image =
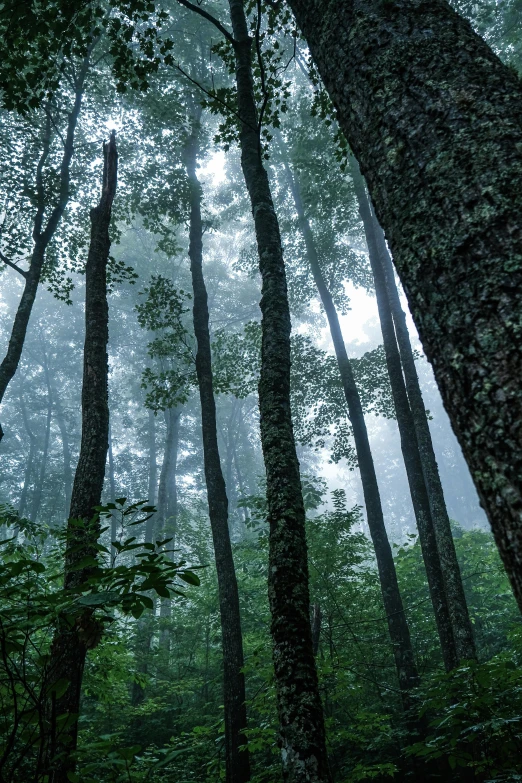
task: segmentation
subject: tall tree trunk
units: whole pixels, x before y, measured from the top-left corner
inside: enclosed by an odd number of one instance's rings
[[[60,185],[58,199],[44,227],[44,222],[47,197],[44,180],[44,168],[50,153],[52,126],[50,110],[47,114],[42,144],[42,153],[37,167],[36,180],[37,207],[33,223],[33,232],[34,248],[31,256],[28,270],[21,273],[26,280],[13,325],[6,355],[0,365],[0,405],[3,399],[8,385],[16,372],[22,353],[30,317],[41,275],[47,248],[55,234],[67,205],[70,194],[70,166],[74,151],[74,140],[77,123],[81,108],[85,81],[90,63],[89,58],[94,44],[92,44],[76,78],[74,103],[69,116],[63,154],[60,169]],[[4,435],[0,424],[0,441]]]
[[[327,317],[353,433],[360,472],[369,529],[375,551],[383,600],[403,702],[406,711],[410,706],[410,690],[419,683],[408,625],[399,589],[393,556],[386,529],[378,484],[360,397],[354,378],[343,337],[336,308],[323,276],[312,230],[306,216],[299,186],[285,159],[284,165],[306,247],[308,261]],[[281,148],[284,154],[284,144],[280,137]]]
[[[20,407],[25,429],[28,435],[30,444],[28,457],[24,474],[24,480],[18,510],[19,517],[23,517],[27,503],[28,492],[32,474],[37,442],[37,438],[31,428],[23,395],[23,386],[20,386]]]
[[[237,96],[240,124],[241,163],[252,207],[259,257],[259,266],[262,279],[262,350],[259,394],[261,438],[267,479],[268,522],[270,527],[268,589],[272,620],[271,625],[284,780],[294,783],[324,783],[331,780],[327,758],[323,711],[320,698],[309,617],[309,585],[304,505],[290,409],[290,320],[285,269],[279,228],[266,171],[263,167],[257,109],[255,102],[251,61],[252,49],[242,0],[229,0],[235,52]]]
[[[60,436],[62,443],[63,465],[63,475],[65,502],[65,518],[67,519],[69,512],[71,499],[73,476],[72,478],[71,459],[71,455],[65,415],[56,386],[51,376],[50,380],[56,420],[60,432]]]
[[[179,431],[179,423],[181,415],[181,407],[165,410],[166,434],[163,459],[158,488],[157,511],[154,519],[155,537],[164,536],[171,533],[168,528],[169,502],[169,490],[172,490],[173,474],[175,482],[175,476],[177,465],[177,455]]]
[[[143,675],[148,674],[148,665],[155,621],[156,607],[148,613],[139,618],[136,627],[134,643],[135,663],[137,672]],[[149,459],[148,490],[148,505],[155,505],[156,501],[157,477],[157,460],[155,416],[154,412],[149,408],[148,413],[148,437]],[[141,681],[134,681],[132,686],[131,699],[133,706],[137,706],[145,700],[145,690]],[[152,543],[154,536],[154,530],[156,518],[156,514],[152,514],[146,522],[145,533],[145,543]]]
[[[457,660],[468,660],[476,657],[475,642],[450,523],[423,399],[404,312],[401,305],[393,272],[393,267],[382,229],[371,211],[361,177],[357,186],[362,188],[359,195],[365,199],[365,220],[373,237],[374,264],[379,282],[381,306],[386,312],[387,328],[391,331],[393,326],[400,353],[401,377],[405,383],[412,425],[415,432],[421,468],[428,496],[434,535],[445,588]]]
[[[165,443],[165,450],[158,494],[158,512],[156,522],[156,530],[162,539],[168,538],[173,539],[170,545],[171,549],[175,545],[177,530],[178,500],[177,495],[177,469],[181,408],[170,408],[165,411],[165,415],[167,426],[167,435]],[[170,648],[170,634],[167,622],[171,616],[172,598],[161,598],[160,605],[160,617],[163,621],[160,633],[160,647],[167,652],[167,665],[168,663],[168,652]]]
[[[44,371],[46,376],[47,390],[47,411],[46,420],[41,458],[39,468],[39,473],[35,487],[31,505],[30,518],[35,523],[40,509],[43,491],[43,485],[46,473],[49,447],[50,441],[51,426],[53,407],[53,401],[49,378],[49,373],[46,358],[45,360]]]
[[[108,444],[109,483],[110,493],[110,502],[114,504],[116,496],[115,470],[113,448],[112,430],[109,413]],[[114,509],[111,514],[111,562],[114,564],[117,553],[117,549],[112,545],[117,539],[117,525],[118,519]]]
[[[167,475],[167,515],[168,525],[165,531],[168,536],[173,538],[173,545],[176,545],[178,534],[178,484],[177,480],[179,449],[179,440],[181,417],[181,410],[170,410],[171,422],[173,433],[170,461],[170,469]]]
[[[222,636],[226,771],[226,783],[245,783],[250,780],[249,750],[240,751],[240,747],[247,744],[245,733],[247,723],[245,682],[242,670],[244,664],[238,588],[228,525],[228,499],[221,466],[218,444],[209,326],[208,298],[203,273],[203,231],[201,213],[201,189],[197,176],[197,166],[200,111],[196,111],[193,120],[193,130],[185,151],[185,160],[190,186],[190,237],[189,252],[194,300],[193,311],[194,330],[197,342],[196,365],[201,407],[204,465],[209,512],[216,563]]]
[[[522,173],[522,85],[516,73],[505,65],[445,0],[395,0],[391,3],[378,0],[289,0],[338,115],[339,123],[360,164],[380,222],[383,227],[425,351],[432,365],[445,405],[471,471],[518,602],[522,609],[522,252],[522,193],[519,186]]]
[[[148,504],[154,506],[156,502],[157,480],[157,458],[155,416],[153,411],[149,408],[148,413],[148,437],[149,459],[148,488]],[[153,539],[154,521],[154,514],[146,521],[145,538],[145,543],[151,543]]]
[[[385,275],[389,302],[393,317],[410,405],[414,420],[422,463],[422,467],[430,501],[431,511],[448,599],[458,659],[469,659],[476,658],[475,642],[467,604],[445,499],[427,417],[412,349],[405,315],[402,308],[393,271],[393,266],[382,230],[373,214],[373,219],[379,252],[379,256]]]
[[[362,178],[353,162],[351,168],[355,192],[365,233],[373,276],[386,360],[400,435],[402,449],[428,582],[430,596],[434,611],[445,668],[448,672],[457,665],[459,658],[456,647],[448,602],[427,489],[424,478],[415,425],[406,389],[398,346],[388,297],[385,277],[379,255],[379,249],[370,207]]]
[[[388,299],[394,322],[407,391],[414,422],[435,532],[440,560],[444,577],[458,660],[477,658],[472,625],[470,619],[448,513],[417,372],[405,316],[396,286],[393,267],[382,230],[374,214],[372,218],[379,252],[379,257],[385,276]]]
[[[104,167],[102,193],[99,205],[91,210],[91,236],[86,268],[85,338],[82,399],[82,435],[80,453],[73,486],[65,561],[64,590],[74,590],[87,579],[93,567],[78,567],[83,558],[97,557],[96,546],[100,523],[91,521],[101,500],[107,455],[109,426],[107,345],[108,341],[108,313],[106,271],[110,247],[109,228],[117,178],[117,152],[114,131],[109,142],[104,145]],[[64,694],[53,698],[52,713],[55,717],[68,716],[69,720],[56,731],[56,725],[52,726],[54,733],[50,739],[50,779],[55,783],[68,783],[70,772],[74,772],[75,763],[71,755],[76,750],[81,686],[86,653],[90,640],[89,625],[92,621],[89,614],[85,612],[72,627],[64,620],[57,631],[52,645],[50,683],[66,680],[69,684]],[[83,520],[84,526],[75,525],[74,520]]]

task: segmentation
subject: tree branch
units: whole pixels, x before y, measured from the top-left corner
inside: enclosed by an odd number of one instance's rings
[[[174,63],[174,67],[193,84],[201,90],[206,95],[219,103],[229,112],[241,122],[244,122],[239,113],[213,92],[207,89],[199,82],[188,74],[178,63]],[[244,123],[257,133],[259,128],[254,128],[247,123]]]
[[[0,253],[0,260],[6,264],[8,266],[12,268],[16,271],[26,279],[27,279],[27,272],[23,270],[18,266],[14,263],[9,260],[1,251]]]
[[[215,17],[198,6],[186,0],[178,0],[179,4],[189,9],[198,14],[214,25],[231,44],[235,44],[235,40],[233,36]]]

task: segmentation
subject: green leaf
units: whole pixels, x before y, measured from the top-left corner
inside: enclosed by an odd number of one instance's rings
[[[191,571],[185,571],[179,573],[179,578],[187,583],[198,587],[201,583],[199,577]]]
[[[101,606],[107,604],[112,604],[119,601],[120,597],[119,593],[115,591],[108,591],[104,592],[97,592],[81,596],[77,602],[83,606]]]

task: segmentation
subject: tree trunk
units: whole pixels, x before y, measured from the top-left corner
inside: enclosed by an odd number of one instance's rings
[[[179,446],[179,437],[181,417],[181,409],[169,410],[171,418],[171,426],[173,433],[170,461],[170,469],[167,474],[167,517],[168,523],[165,532],[168,536],[173,538],[172,546],[176,545],[178,533],[178,486],[177,481]]]
[[[109,412],[108,443],[109,482],[110,494],[110,502],[114,504],[116,496],[115,471],[113,449],[112,430]],[[111,523],[110,531],[111,539],[111,561],[114,566],[117,553],[117,549],[112,544],[112,542],[116,542],[118,530],[117,529],[118,518],[116,512],[113,510],[110,517]]]
[[[149,408],[148,413],[148,435],[149,457],[148,492],[148,504],[154,506],[156,503],[157,479],[157,458],[155,416],[153,411]],[[145,538],[145,543],[151,543],[153,539],[154,514],[146,521]]]
[[[389,304],[393,318],[410,406],[415,428],[425,482],[428,494],[437,545],[445,586],[458,660],[467,660],[476,658],[476,651],[473,630],[470,619],[448,514],[418,377],[404,312],[402,308],[395,281],[392,262],[386,246],[384,235],[374,214],[372,218],[379,254],[379,258],[385,277]]]
[[[375,551],[385,612],[394,655],[400,690],[405,711],[411,707],[409,692],[419,683],[408,625],[399,589],[393,556],[386,529],[378,484],[360,397],[355,381],[343,338],[336,308],[323,276],[313,234],[305,212],[299,187],[286,162],[283,163],[294,200],[301,230],[305,241],[308,260],[328,321],[352,428],[360,472],[369,529]]]
[[[228,521],[228,499],[221,466],[218,444],[209,326],[208,298],[203,273],[203,261],[201,205],[201,189],[197,176],[198,141],[200,112],[195,112],[193,130],[185,151],[186,166],[190,184],[190,241],[189,252],[194,300],[193,311],[194,330],[197,342],[196,366],[201,406],[204,464],[209,512],[215,555],[218,584],[222,639],[224,677],[223,681],[224,699],[226,774],[226,783],[245,783],[250,780],[249,750],[240,751],[240,747],[247,744],[245,730],[247,723],[245,682],[242,670],[244,664],[239,599]]]
[[[165,410],[166,434],[163,459],[158,488],[157,511],[154,519],[155,537],[164,537],[172,534],[168,526],[169,506],[173,503],[169,496],[172,491],[172,478],[174,473],[174,482],[176,470],[179,428],[179,422],[181,415],[181,407]]]
[[[522,173],[522,84],[513,69],[506,67],[464,20],[443,0],[395,0],[386,3],[379,0],[289,0],[338,114],[339,123],[357,157],[367,181],[379,221],[384,228],[425,352],[432,365],[442,397],[477,487],[518,602],[522,609],[522,366],[521,335],[522,323],[522,194],[519,185]]]
[[[108,400],[108,309],[106,285],[106,269],[110,247],[109,229],[117,176],[117,155],[114,131],[109,142],[104,145],[104,168],[102,193],[99,205],[91,210],[91,237],[86,269],[85,341],[82,398],[82,435],[80,453],[73,486],[65,561],[64,588],[73,591],[89,577],[93,567],[77,567],[83,559],[96,557],[96,545],[99,529],[94,510],[100,503],[104,480],[108,446],[109,417]],[[53,724],[49,747],[50,765],[50,779],[55,783],[68,783],[68,772],[74,772],[75,763],[71,755],[76,750],[82,678],[86,652],[94,631],[89,613],[84,613],[72,627],[64,619],[52,641],[50,685],[61,680],[68,681],[69,685],[63,696],[53,697],[52,714],[57,717],[68,716],[70,720],[57,729]],[[82,526],[73,523],[82,520]]]
[[[156,536],[164,539],[168,538],[172,539],[169,548],[175,547],[177,532],[177,516],[178,512],[177,489],[177,468],[179,437],[179,429],[181,414],[181,407],[170,408],[165,411],[167,430],[164,456],[158,494],[158,512],[156,520]],[[170,648],[170,633],[167,621],[171,618],[172,598],[163,597],[160,601],[160,619],[164,621],[160,625],[160,648],[166,651],[165,662],[165,668],[168,669],[168,655]]]
[[[70,166],[74,151],[74,139],[77,123],[81,108],[85,81],[89,67],[89,61],[91,46],[78,74],[75,87],[75,97],[72,109],[69,115],[63,155],[60,168],[60,185],[58,201],[52,210],[44,229],[43,224],[46,205],[46,196],[44,180],[44,167],[50,152],[52,125],[50,113],[47,114],[45,131],[43,137],[43,147],[37,169],[36,178],[37,208],[33,224],[34,247],[27,272],[22,273],[25,279],[24,290],[17,310],[6,355],[0,365],[0,405],[5,394],[7,387],[17,370],[22,353],[30,317],[40,279],[45,258],[45,252],[57,229],[67,205],[70,193]],[[4,435],[0,424],[0,441]]]
[[[23,394],[23,388],[21,385],[20,390],[20,407],[25,429],[28,435],[30,443],[28,457],[24,474],[24,481],[18,509],[19,516],[23,517],[27,503],[27,499],[29,487],[33,470],[34,458],[37,442],[37,438],[30,426],[24,399]]]
[[[56,386],[51,377],[51,387],[57,424],[60,431],[60,435],[62,443],[63,465],[63,475],[65,499],[65,520],[68,516],[70,507],[73,477],[72,476],[70,447],[66,421],[64,412]]]
[[[154,609],[140,617],[136,625],[134,644],[135,662],[137,672],[143,675],[148,674],[148,666],[155,621],[156,603]],[[148,505],[155,505],[156,499],[157,471],[157,459],[155,417],[154,412],[149,408],[148,415],[149,473],[148,478]],[[145,697],[145,690],[141,681],[133,681],[131,695],[132,706],[136,706],[143,702]],[[152,514],[146,523],[145,532],[145,543],[152,543],[154,536],[154,530],[156,518],[156,514]]]
[[[270,526],[268,588],[272,620],[271,625],[284,780],[294,783],[324,783],[331,780],[327,758],[323,712],[319,691],[310,624],[307,549],[305,527],[305,513],[290,408],[290,320],[285,269],[279,228],[266,171],[263,166],[251,62],[251,44],[242,0],[229,0],[234,41],[238,109],[241,118],[240,129],[241,163],[252,206],[262,281],[262,352],[259,388],[260,426],[267,482],[268,521]]]
[[[47,384],[48,399],[46,421],[44,433],[43,445],[39,469],[39,473],[35,487],[31,505],[30,518],[32,522],[36,521],[40,509],[43,491],[43,485],[46,473],[50,439],[53,404],[52,395],[49,380],[48,369],[46,365],[45,369]]]
[[[402,449],[428,582],[430,596],[435,616],[445,668],[448,672],[457,665],[459,660],[454,637],[448,602],[427,489],[424,478],[415,425],[406,389],[397,341],[387,293],[386,282],[379,255],[379,250],[372,215],[363,180],[356,167],[353,163],[351,167],[353,183],[366,238],[370,263],[372,270],[387,366],[400,436]]]

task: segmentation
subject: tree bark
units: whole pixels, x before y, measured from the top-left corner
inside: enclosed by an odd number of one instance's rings
[[[244,664],[239,599],[228,521],[228,499],[221,466],[218,444],[209,325],[208,298],[203,273],[203,233],[201,213],[201,189],[197,176],[198,142],[200,111],[196,111],[193,120],[193,130],[185,151],[185,160],[190,186],[190,239],[189,252],[194,300],[193,311],[194,330],[197,342],[196,366],[201,406],[204,465],[210,521],[214,546],[218,584],[222,638],[224,676],[223,680],[225,733],[226,783],[247,783],[250,779],[249,752],[239,748],[247,744],[245,733],[247,723],[245,682],[242,670]]]
[[[46,195],[44,181],[44,168],[50,151],[52,127],[50,112],[47,116],[43,138],[43,148],[37,168],[36,177],[37,207],[33,224],[33,233],[34,247],[27,272],[24,273],[25,284],[13,325],[6,355],[0,365],[0,405],[8,386],[17,370],[22,353],[30,317],[41,276],[46,250],[57,229],[67,205],[70,193],[70,166],[74,151],[74,140],[77,123],[81,108],[85,81],[89,67],[89,60],[91,48],[83,62],[76,81],[74,103],[69,115],[63,155],[60,168],[60,184],[58,200],[50,214],[45,227],[43,226],[46,204]],[[0,441],[4,435],[0,424]]]
[[[521,345],[522,315],[522,194],[518,185],[522,172],[522,85],[515,71],[505,66],[464,19],[443,0],[337,0],[289,0],[338,115],[339,123],[360,164],[380,223],[383,227],[427,357],[432,364],[442,397],[492,526],[493,532],[518,602],[522,609],[522,356]]]
[[[92,572],[91,566],[77,567],[83,559],[97,557],[96,546],[99,529],[95,508],[101,501],[108,447],[109,418],[108,399],[108,313],[106,271],[110,247],[109,228],[117,178],[117,151],[114,131],[109,142],[104,145],[104,167],[102,193],[99,205],[91,210],[91,237],[86,269],[85,341],[82,398],[82,433],[80,453],[73,486],[65,560],[64,583],[65,590],[76,590]],[[58,731],[53,725],[54,734],[50,739],[50,779],[55,783],[68,783],[68,772],[74,772],[75,763],[71,755],[76,750],[81,686],[86,653],[93,630],[89,613],[84,613],[72,627],[64,619],[54,638],[51,653],[50,688],[56,681],[65,680],[70,684],[63,695],[53,699],[52,713],[58,717],[66,716],[70,719]]]
[[[405,315],[402,308],[395,281],[393,266],[382,231],[375,216],[372,215],[380,262],[385,276],[388,301],[394,323],[403,371],[421,459],[423,473],[428,494],[437,545],[445,586],[458,660],[468,660],[476,658],[475,642],[450,523],[442,486],[412,349]]]
[[[229,0],[235,52],[237,96],[240,124],[241,163],[252,206],[262,281],[262,351],[259,387],[260,427],[267,482],[268,521],[270,526],[268,588],[272,621],[271,626],[284,780],[294,783],[325,783],[331,780],[327,758],[323,712],[314,657],[309,614],[309,586],[304,505],[290,409],[290,320],[285,269],[279,228],[266,171],[263,166],[251,62],[251,44],[242,0]]]
[[[362,178],[353,162],[351,168],[355,192],[364,229],[373,276],[386,360],[401,442],[401,446],[411,495],[428,582],[430,596],[434,612],[445,667],[448,672],[457,665],[459,660],[452,625],[429,499],[424,477],[414,421],[407,393],[391,310],[389,304],[385,277],[379,255],[379,249],[370,206]]]
[[[285,159],[284,165],[290,188],[293,196],[300,227],[304,237],[308,261],[327,317],[353,433],[360,472],[369,529],[375,551],[382,595],[404,709],[411,708],[410,692],[419,682],[408,625],[400,593],[392,551],[385,526],[381,499],[361,401],[342,334],[338,316],[332,297],[325,283],[313,234],[305,212],[299,186]],[[279,140],[284,154],[283,140]]]

